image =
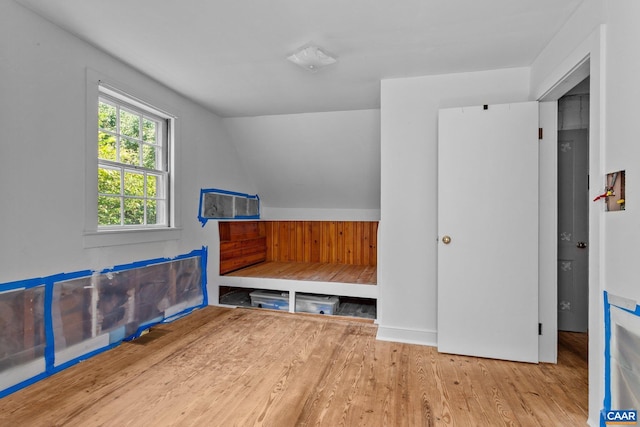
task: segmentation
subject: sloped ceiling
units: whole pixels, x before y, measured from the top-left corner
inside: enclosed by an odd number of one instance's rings
[[[233,0],[14,0],[55,24],[188,97],[221,116],[264,205],[284,209],[380,209],[380,80],[391,78],[529,66],[583,0]],[[299,47],[312,41],[338,57],[338,63],[312,74],[284,59]],[[233,188],[247,193],[250,189]]]
[[[379,83],[382,78],[437,74],[528,66],[583,0],[273,0],[14,0],[63,28],[198,102],[223,117],[230,117],[379,108]],[[338,57],[338,63],[313,75],[284,59],[295,50],[308,42],[314,42]]]

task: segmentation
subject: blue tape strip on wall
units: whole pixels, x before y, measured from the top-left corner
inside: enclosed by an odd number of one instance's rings
[[[606,426],[605,415],[606,411],[611,410],[611,394],[610,371],[610,352],[611,330],[610,308],[607,291],[604,291],[604,333],[605,337],[604,356],[604,388],[605,394],[603,404],[603,409],[601,410],[600,425],[604,427]]]
[[[253,195],[233,191],[211,188],[209,189],[201,189],[200,193],[198,213],[198,219],[203,228],[209,220],[214,219],[260,219],[260,199],[257,194]],[[204,211],[204,199],[206,194],[211,194],[211,193],[238,197],[250,200],[255,200],[259,203],[257,208],[258,212],[256,215],[237,215],[234,211],[233,215],[221,217],[213,216],[205,216]]]
[[[600,426],[605,427],[614,423],[609,420],[611,412],[624,412],[624,410],[635,410],[637,417],[637,412],[640,408],[612,408],[611,359],[612,322],[611,317],[611,308],[613,307],[638,317],[640,317],[640,306],[636,305],[633,310],[613,303],[614,296],[610,297],[609,292],[603,291],[604,307],[604,391],[603,408],[600,412]]]
[[[130,340],[139,336],[143,331],[156,324],[170,322],[186,315],[197,309],[208,305],[207,281],[206,271],[208,251],[205,245],[201,249],[171,258],[159,258],[125,264],[102,270],[99,274],[115,273],[152,266],[158,264],[200,257],[200,284],[202,299],[202,304],[188,306],[180,311],[167,316],[163,316],[154,321],[142,323],[133,334],[128,335],[117,341],[96,349],[92,349],[79,356],[60,364],[56,365],[55,358],[56,353],[55,344],[55,335],[52,308],[54,299],[54,284],[92,276],[93,272],[89,270],[58,274],[46,277],[0,284],[0,293],[14,291],[31,289],[44,286],[44,333],[45,337],[44,360],[44,372],[37,373],[25,380],[8,386],[0,391],[0,398],[10,394],[91,357],[115,347],[125,340]]]

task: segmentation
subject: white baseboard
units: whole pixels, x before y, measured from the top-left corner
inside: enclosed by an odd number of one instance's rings
[[[437,346],[437,331],[400,328],[384,326],[379,326],[377,336],[378,340],[430,346]]]

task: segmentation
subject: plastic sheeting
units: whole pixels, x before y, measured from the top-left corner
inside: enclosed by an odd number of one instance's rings
[[[27,289],[21,288],[8,291],[0,294],[0,374],[12,367],[30,362],[36,359],[44,357],[45,345],[44,306],[44,286],[39,286]]]
[[[56,348],[60,349],[66,346],[75,344],[91,336],[123,329],[123,336],[128,336],[136,333],[139,327],[156,319],[165,317],[164,312],[171,307],[186,301],[198,300],[202,304],[201,274],[198,257],[175,261],[115,272],[110,272],[54,284],[53,324],[56,337]]]
[[[610,385],[611,409],[640,409],[640,316],[612,305],[611,310],[610,370]]]
[[[206,287],[206,248],[170,260],[162,259],[145,261],[117,267],[99,272],[86,271],[0,285],[0,375],[0,397],[99,352],[115,346],[123,340],[135,338],[151,325],[167,321],[207,304]]]
[[[252,195],[230,191],[211,188],[213,189],[201,189],[198,218],[204,228],[208,220],[213,219],[229,218],[244,219],[260,219],[260,204],[258,195]]]

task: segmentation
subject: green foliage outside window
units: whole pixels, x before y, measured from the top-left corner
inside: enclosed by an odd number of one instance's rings
[[[157,212],[163,179],[159,153],[162,148],[157,140],[159,123],[140,114],[124,109],[100,100],[98,112],[98,159],[109,161],[100,163],[98,170],[98,226],[134,225],[152,225],[158,222]],[[126,168],[130,165],[136,168]]]

